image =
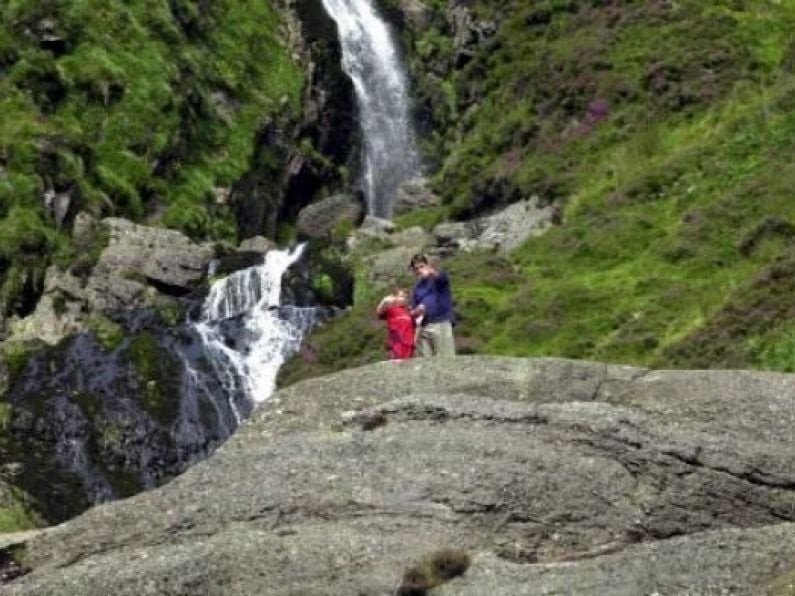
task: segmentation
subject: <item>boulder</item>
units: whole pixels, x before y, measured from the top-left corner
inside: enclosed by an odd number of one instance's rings
[[[326,198],[305,207],[299,212],[296,225],[299,235],[306,238],[316,239],[329,237],[336,228],[348,224],[353,228],[361,222],[364,212],[362,204],[351,195],[345,194],[338,194]]]
[[[171,288],[176,293],[186,293],[206,277],[208,264],[215,255],[215,250],[211,243],[196,244],[179,231],[174,230],[142,226],[121,218],[107,218],[102,221],[108,228],[110,239],[109,245],[102,253],[97,264],[96,272],[118,278],[128,278],[142,280],[159,285],[162,289]]]
[[[395,231],[395,224],[390,220],[369,215],[367,215],[362,222],[360,226],[349,235],[346,240],[346,246],[349,251],[354,251],[364,245],[370,245],[374,243],[383,247],[390,247],[394,246],[390,235]]]
[[[440,198],[431,191],[427,186],[427,181],[423,178],[416,178],[399,185],[393,207],[393,211],[394,215],[401,215],[419,209],[431,207],[439,204]]]
[[[255,236],[253,237],[247,238],[240,242],[238,250],[242,252],[257,252],[263,254],[265,254],[271,250],[277,248],[276,243],[269,239],[262,236]]]
[[[6,560],[21,552],[26,573],[3,587],[6,594],[240,594],[393,595],[404,578],[401,594],[425,593],[411,583],[422,574],[405,572],[421,561],[457,561],[449,581],[432,592],[446,595],[615,594],[760,594],[795,564],[795,446],[791,438],[795,375],[735,371],[662,371],[568,360],[462,357],[381,363],[299,383],[275,394],[215,455],[164,486],[124,501],[101,505],[68,522],[19,541],[20,547],[3,551]]]
[[[378,235],[383,233],[388,234],[392,233],[395,229],[394,223],[390,220],[370,215],[367,215],[362,222],[359,228],[359,231],[366,234]]]

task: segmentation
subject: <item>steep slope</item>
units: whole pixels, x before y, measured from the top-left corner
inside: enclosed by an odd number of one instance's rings
[[[339,89],[340,73],[333,50],[317,40],[335,32],[317,25],[323,20],[312,16],[313,31],[303,38],[293,3],[166,0],[123,2],[118,0],[38,1],[18,0],[0,6],[0,250],[0,332],[3,317],[28,314],[42,288],[43,267],[53,262],[67,268],[78,255],[67,234],[78,211],[87,211],[96,216],[115,215],[179,229],[194,238],[234,241],[263,232],[274,237],[284,198],[307,202],[322,184],[332,185],[341,178],[337,168],[348,159],[351,120],[347,89]],[[305,189],[288,189],[288,161]],[[326,68],[322,75],[301,72],[311,61]],[[328,159],[317,152],[328,150],[329,138],[338,146]],[[314,2],[300,2],[302,12],[312,13]],[[319,97],[335,104],[331,118]],[[304,117],[305,100],[315,115]],[[333,134],[319,129],[331,124],[337,129]]]
[[[0,552],[0,571],[23,575],[4,589],[9,594],[113,593],[118,594],[396,594],[426,594],[425,588],[465,572],[440,592],[450,594],[668,594],[761,594],[769,584],[785,586],[785,573],[795,565],[795,478],[791,415],[795,378],[788,375],[745,372],[653,371],[585,362],[466,357],[448,369],[432,361],[387,362],[300,383],[278,393],[215,455],[159,489],[95,508],[75,519]]]
[[[603,2],[575,0],[423,3],[392,0],[381,3],[401,27],[416,84],[418,116],[425,132],[426,155],[441,205],[402,217],[401,227],[420,224],[430,230],[439,221],[473,217],[534,195],[558,209],[558,226],[506,256],[457,254],[442,263],[453,275],[460,321],[457,331],[464,351],[516,355],[555,355],[659,366],[795,370],[795,314],[790,303],[795,221],[793,146],[795,135],[795,6],[790,2],[757,1]],[[357,331],[341,329],[321,331],[312,342],[316,364],[303,362],[294,378],[334,369],[332,354],[343,352],[345,364],[380,357],[378,329],[354,320],[344,323]],[[356,308],[352,319],[370,319],[371,303]]]

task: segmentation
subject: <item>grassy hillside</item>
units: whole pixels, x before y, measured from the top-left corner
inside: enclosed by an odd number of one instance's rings
[[[408,35],[420,104],[431,123],[425,150],[436,166],[435,185],[445,202],[442,208],[405,219],[428,222],[472,216],[533,194],[561,206],[563,223],[505,258],[494,255],[458,255],[443,263],[453,275],[460,324],[456,330],[463,349],[480,353],[587,358],[646,365],[686,367],[749,367],[795,371],[795,161],[795,1],[752,0],[607,2],[506,0],[466,3],[477,20],[496,22],[496,34],[481,42],[465,65],[451,66],[455,52],[440,1],[430,28]],[[328,354],[343,352],[345,365],[380,357],[381,334],[371,321],[372,304],[358,304],[348,319],[318,333],[311,339],[312,362],[301,361],[284,373],[287,380],[337,367]]]
[[[195,237],[235,239],[236,227],[231,207],[218,197],[214,189],[231,186],[250,166],[257,131],[278,114],[298,114],[303,81],[301,73],[278,38],[279,17],[269,2],[217,0],[211,2],[186,0],[10,0],[0,4],[0,262],[0,305],[6,315],[14,310],[14,299],[35,270],[53,259],[68,263],[71,257],[69,243],[43,199],[47,190],[71,198],[63,228],[80,208],[101,215],[113,214],[179,228]]]

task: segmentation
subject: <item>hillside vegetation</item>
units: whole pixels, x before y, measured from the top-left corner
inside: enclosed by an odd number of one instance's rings
[[[745,367],[795,371],[795,161],[795,2],[758,0],[597,2],[504,0],[465,3],[476,22],[496,25],[463,60],[455,47],[449,5],[436,1],[429,27],[404,30],[425,129],[425,147],[443,207],[405,217],[402,225],[471,217],[534,194],[561,207],[561,224],[507,256],[458,254],[442,263],[452,273],[460,322],[456,330],[463,351],[526,356],[561,356],[667,367]],[[372,319],[372,296],[365,296],[347,319],[317,333],[310,341],[312,357],[284,372],[287,380],[382,357],[382,333]]]
[[[277,115],[299,115],[303,76],[278,37],[278,15],[270,3],[257,1],[123,0],[10,0],[0,4],[0,276],[0,315],[17,313],[23,288],[41,284],[41,269],[53,260],[68,265],[74,256],[65,230],[79,209],[101,216],[110,214],[176,227],[197,238],[235,239],[238,228],[225,191],[249,169],[258,130]]]

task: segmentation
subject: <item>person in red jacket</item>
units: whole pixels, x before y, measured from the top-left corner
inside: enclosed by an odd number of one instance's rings
[[[411,358],[414,354],[415,336],[414,323],[408,308],[408,295],[406,291],[400,288],[396,288],[393,293],[385,297],[379,304],[376,310],[376,315],[386,321],[387,327],[387,345],[390,359],[399,360]]]

